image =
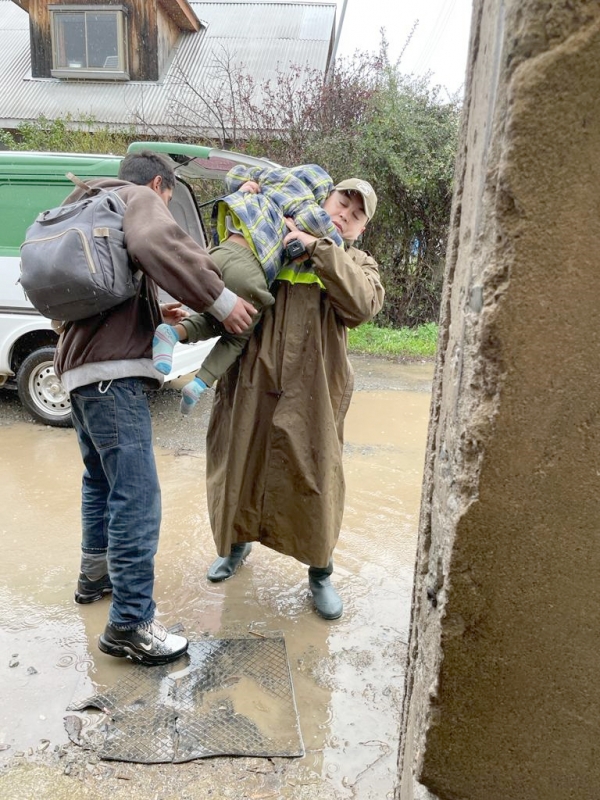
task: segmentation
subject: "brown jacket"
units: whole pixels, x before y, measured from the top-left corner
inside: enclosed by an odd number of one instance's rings
[[[311,566],[327,566],[337,540],[343,515],[345,486],[342,466],[343,426],[353,390],[353,372],[347,357],[347,329],[372,318],[381,308],[384,295],[376,263],[370,255],[351,246],[346,252],[327,239],[318,240],[311,254],[315,270],[327,289],[323,291],[318,284],[274,282],[275,304],[267,309],[243,355],[218,382],[207,437],[207,487],[210,518],[218,554],[227,556],[233,543],[257,541]]]
[[[151,359],[153,332],[162,320],[155,283],[178,300],[198,311],[219,311],[225,296],[232,295],[225,288],[217,267],[208,255],[175,221],[160,197],[151,188],[113,179],[90,180],[91,185],[118,190],[126,205],[123,226],[126,246],[135,270],[141,270],[144,274],[136,295],[108,312],[67,325],[60,341],[55,362],[57,372],[68,390],[97,380],[134,376],[150,378],[160,382],[162,377],[153,367]],[[77,188],[64,202],[73,202],[81,197],[83,191]]]

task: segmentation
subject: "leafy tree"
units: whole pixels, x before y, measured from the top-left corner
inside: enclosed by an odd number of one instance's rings
[[[374,222],[365,234],[365,246],[379,258],[386,288],[386,304],[380,320],[398,326],[419,324],[437,319],[438,314],[451,204],[453,176],[460,108],[453,102],[441,103],[436,89],[429,89],[423,79],[417,80],[399,75],[397,71],[388,68],[385,82],[376,96],[360,142],[360,168],[367,179],[370,175],[378,193],[379,205]]]

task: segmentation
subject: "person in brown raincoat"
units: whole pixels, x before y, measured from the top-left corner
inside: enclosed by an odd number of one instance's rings
[[[210,520],[219,557],[211,566],[206,577],[214,583],[232,577],[256,541],[309,566],[309,585],[318,614],[330,620],[342,615],[343,603],[329,580],[333,570],[332,556],[340,531],[344,507],[345,485],[342,462],[344,420],[353,392],[353,372],[347,356],[347,330],[371,319],[381,310],[384,294],[376,262],[371,255],[352,246],[376,211],[376,196],[371,184],[356,178],[338,183],[323,205],[345,242],[341,248],[328,238],[318,238],[297,229],[291,220],[286,220],[290,230],[283,243],[297,240],[305,247],[305,257],[280,272],[272,288],[275,298],[241,356],[218,382],[207,434],[207,492]]]

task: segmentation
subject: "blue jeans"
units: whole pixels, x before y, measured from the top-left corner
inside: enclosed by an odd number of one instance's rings
[[[82,552],[107,555],[107,566],[113,589],[109,618],[110,623],[121,629],[133,629],[153,619],[155,607],[153,599],[154,559],[157,550],[161,517],[160,489],[152,444],[151,418],[142,382],[139,378],[127,378],[86,385],[71,391],[72,417],[85,467],[82,484]]]

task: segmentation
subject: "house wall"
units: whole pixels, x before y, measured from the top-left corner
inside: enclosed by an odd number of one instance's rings
[[[23,123],[43,116],[50,121],[70,116],[74,121],[92,117],[95,125],[127,128],[136,124],[140,133],[147,133],[149,126],[158,135],[168,135],[173,128],[172,104],[175,93],[183,104],[193,102],[193,90],[182,84],[172,50],[167,56],[166,42],[172,42],[173,28],[167,20],[159,49],[167,61],[166,70],[147,70],[149,80],[141,80],[133,69],[131,81],[109,80],[49,80],[51,64],[49,19],[39,15],[47,10],[48,2],[33,9],[34,35],[40,50],[47,43],[47,62],[35,69],[39,79],[30,79],[30,15],[11,0],[0,0],[0,127],[13,130]],[[157,7],[182,31],[175,48],[190,85],[202,87],[209,93],[215,89],[214,59],[210,54],[222,50],[225,41],[233,64],[241,65],[254,76],[257,84],[270,79],[279,71],[287,72],[292,64],[303,64],[308,68],[325,69],[335,16],[335,5],[296,2],[244,3],[235,8],[244,13],[232,13],[232,3],[214,2],[191,2],[188,9],[194,18],[185,17],[183,0],[160,0]],[[214,126],[188,123],[186,127],[190,136],[215,136]],[[199,15],[210,24],[201,25]],[[162,25],[157,14],[157,27]]]
[[[156,0],[127,0],[129,11],[129,41],[130,79],[135,80],[158,80],[159,76],[158,55],[158,14]]]
[[[29,8],[32,77],[51,77],[52,57],[50,15],[48,8],[48,0],[30,0]]]
[[[600,349],[598,342],[600,327],[600,102],[600,3],[583,0],[475,0],[462,133],[457,169],[423,491],[399,766],[401,800],[566,800],[597,800],[600,783],[600,685],[597,679],[600,650],[600,533]]]
[[[128,32],[129,74],[131,80],[157,80],[159,76],[158,41],[158,21],[157,0],[102,0],[102,5],[119,5],[125,7],[128,13]],[[52,61],[51,34],[51,16],[48,8],[49,0],[30,0],[29,8],[32,66],[32,77],[51,77]],[[73,4],[73,0],[50,0],[53,5],[66,5]],[[81,5],[95,5],[91,0],[82,0]]]
[[[159,6],[157,19],[158,23],[158,71],[160,76],[164,75],[170,60],[171,55],[181,32],[179,27],[172,18],[165,14]]]

